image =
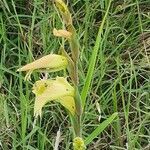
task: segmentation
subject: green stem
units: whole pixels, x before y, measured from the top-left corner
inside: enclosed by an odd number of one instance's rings
[[[77,131],[76,136],[81,137],[82,137],[81,121],[82,113],[82,107],[81,103],[82,105],[81,101],[81,97],[78,90],[78,88],[76,85],[75,90],[76,94],[75,92],[75,98],[76,112],[77,126],[76,125],[77,130],[76,128]]]
[[[73,25],[71,24],[67,26],[67,30],[72,33],[72,36],[70,40],[69,41],[72,54],[73,64],[74,62],[73,66],[74,64],[73,77],[74,81],[73,81],[75,89],[75,98],[76,112],[75,121],[76,119],[75,123],[74,128],[76,136],[81,137],[82,137],[81,123],[82,111],[82,107],[81,98],[78,88],[79,79],[78,74],[78,69],[79,53],[79,43],[77,38],[76,31]]]

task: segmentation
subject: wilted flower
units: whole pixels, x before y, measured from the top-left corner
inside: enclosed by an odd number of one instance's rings
[[[54,80],[51,79],[47,80],[40,80],[35,83],[33,87],[33,93],[36,95],[34,107],[34,115],[36,116],[40,115],[41,116],[42,107],[48,102],[50,101],[54,101],[58,102],[62,105],[67,109],[68,109],[71,114],[73,115],[75,114],[75,110],[74,93],[74,88],[70,85],[66,79],[67,78],[62,77],[58,77]]]
[[[58,30],[54,28],[53,30],[53,34],[58,37],[63,37],[69,39],[71,38],[72,33],[66,30]]]

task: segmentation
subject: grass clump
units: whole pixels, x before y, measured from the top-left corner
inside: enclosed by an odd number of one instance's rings
[[[150,103],[149,98],[149,39],[150,35],[149,30],[149,25],[150,21],[149,12],[150,3],[149,0],[123,1],[112,1],[109,9],[109,1],[74,1],[67,2],[70,13],[71,11],[74,26],[78,35],[80,54],[78,65],[79,69],[79,82],[78,86],[81,97],[84,100],[85,112],[82,117],[82,135],[88,149],[127,149],[131,150],[136,149],[149,149],[149,141],[150,137],[149,128],[150,121],[149,106]],[[65,39],[55,38],[52,32],[54,28],[60,29],[64,25],[59,15],[54,9],[52,2],[44,1],[6,1],[0,1],[0,43],[1,53],[0,76],[0,119],[1,123],[0,138],[0,143],[1,149],[7,150],[8,149],[54,149],[58,137],[59,141],[59,149],[72,149],[72,127],[67,114],[58,103],[49,103],[43,110],[43,118],[34,125],[33,111],[34,97],[31,92],[32,84],[40,78],[47,76],[50,78],[66,75],[66,73],[60,72],[52,74],[41,74],[34,72],[30,82],[24,82],[24,78],[22,74],[15,71],[22,65],[31,62],[39,57],[53,53],[58,53],[60,43],[64,46]],[[110,115],[118,111],[118,117],[105,129],[106,118],[108,122],[114,117]],[[66,52],[70,54],[69,44],[65,44]]]

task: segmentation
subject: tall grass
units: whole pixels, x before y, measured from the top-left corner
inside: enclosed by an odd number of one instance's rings
[[[88,145],[88,149],[107,149],[120,150],[124,149],[135,150],[146,150],[150,149],[150,130],[149,132],[150,118],[149,108],[150,102],[150,96],[149,92],[150,88],[149,55],[149,51],[150,31],[149,27],[150,21],[149,10],[150,4],[149,0],[123,1],[112,1],[111,5],[108,12],[109,0],[105,1],[101,1],[97,0],[93,1],[81,1],[71,0],[68,4],[72,12],[75,26],[79,35],[81,55],[80,56],[80,93],[82,89],[82,97],[85,103],[85,113],[83,117],[83,131],[84,137],[92,137],[86,139],[86,143],[93,142]],[[43,119],[38,121],[38,124],[34,125],[33,110],[33,106],[34,98],[30,90],[33,83],[24,82],[24,75],[15,71],[23,64],[30,62],[34,59],[47,54],[58,51],[60,41],[51,34],[54,27],[61,27],[62,23],[53,7],[52,3],[45,0],[26,1],[20,0],[21,1],[11,0],[12,1],[0,0],[0,47],[1,53],[0,78],[0,149],[7,150],[11,149],[16,150],[20,149],[27,150],[48,150],[54,148],[57,131],[60,129],[62,139],[59,146],[61,150],[71,149],[72,136],[70,132],[72,129],[64,111],[56,104],[50,102],[51,107],[44,108]],[[111,116],[114,112],[118,112],[118,117],[112,124],[103,131],[99,130],[91,134],[94,129],[105,127],[104,120],[108,118],[111,120]],[[33,74],[32,81],[38,80],[38,73]],[[101,133],[97,138],[91,138],[96,134]],[[100,37],[98,34],[100,24]],[[103,26],[104,18],[106,23]],[[105,18],[105,13],[109,14]]]

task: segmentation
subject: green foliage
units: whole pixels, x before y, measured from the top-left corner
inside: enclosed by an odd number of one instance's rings
[[[109,124],[99,135],[100,131],[97,131],[93,137],[97,137],[86,147],[89,149],[119,149],[127,149],[131,150],[136,149],[149,149],[149,139],[150,135],[149,128],[150,121],[149,114],[150,97],[149,92],[150,88],[149,55],[149,42],[150,38],[149,27],[150,20],[149,13],[150,4],[149,0],[123,1],[112,1],[101,35],[96,60],[88,62],[92,57],[97,34],[107,9],[109,0],[103,1],[96,0],[94,1],[90,0],[80,1],[73,0],[68,3],[70,9],[73,15],[74,24],[80,39],[80,46],[79,76],[80,80],[79,91],[81,93],[83,86],[88,86],[85,94],[87,99],[85,105],[85,112],[83,116],[82,128],[83,132],[83,138],[90,136],[93,130],[102,125],[104,121],[115,112],[119,112],[115,121]],[[54,9],[51,1],[41,0],[30,1],[0,0],[0,51],[1,55],[0,74],[0,128],[0,149],[5,150],[14,149],[33,150],[38,149],[42,150],[53,149],[57,131],[61,128],[61,137],[59,149],[64,149],[69,150],[72,146],[72,129],[70,126],[69,117],[67,117],[66,112],[62,111],[61,106],[55,103],[50,103],[43,111],[44,116],[42,120],[37,120],[38,124],[34,124],[33,111],[34,97],[31,93],[31,89],[33,82],[39,80],[39,73],[33,72],[32,81],[28,82],[24,82],[24,75],[15,71],[23,64],[32,62],[33,58],[37,59],[42,55],[46,55],[50,53],[57,53],[60,43],[64,41],[53,36],[52,31],[54,27],[61,28],[62,22]],[[93,63],[91,70],[93,70],[90,79],[90,85],[84,85],[87,79],[87,73],[91,66],[91,62]],[[58,76],[67,74],[59,72],[48,76],[52,78]],[[47,74],[41,74],[40,77],[42,78]],[[65,45],[68,52],[68,44]]]
[[[101,123],[100,124],[93,132],[89,135],[88,136],[85,140],[85,144],[87,145],[91,143],[93,140],[94,139],[98,136],[99,136],[102,131],[104,131],[104,130],[108,125],[112,123],[113,120],[114,122],[114,120],[118,114],[116,113],[112,114],[111,116]]]

